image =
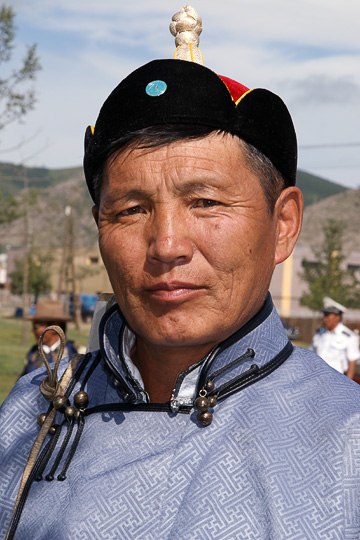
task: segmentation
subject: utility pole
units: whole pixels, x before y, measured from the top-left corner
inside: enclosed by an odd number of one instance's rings
[[[62,259],[60,263],[60,267],[58,289],[58,298],[60,299],[63,288],[63,282],[65,285],[64,291],[65,295],[65,313],[70,314],[70,292],[72,296],[73,312],[75,326],[79,331],[81,328],[81,303],[76,288],[75,268],[74,257],[74,241],[73,218],[71,206],[65,206],[65,212],[66,220],[64,242],[63,246]]]
[[[73,217],[70,213],[69,220],[70,218],[69,237],[69,264],[72,287],[73,310],[74,312],[74,320],[77,330],[81,330],[81,303],[78,293],[77,295],[76,279],[75,275],[74,238]]]
[[[61,295],[63,291],[63,287],[65,282],[65,287],[66,289],[67,273],[67,266],[68,252],[69,236],[70,222],[69,217],[71,213],[71,206],[66,206],[64,211],[65,215],[65,232],[63,245],[62,256],[60,263],[59,276],[58,287],[57,294],[58,300],[61,300]],[[68,303],[65,297],[65,305],[68,313]]]
[[[28,293],[29,285],[29,183],[27,173],[25,170],[23,179],[24,181],[24,234],[23,241],[24,245],[23,283],[22,305],[23,319],[21,344],[24,345],[27,343],[29,335],[29,325],[25,318],[29,311],[29,297]]]

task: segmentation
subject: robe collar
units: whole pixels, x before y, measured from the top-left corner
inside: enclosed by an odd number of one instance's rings
[[[281,320],[276,311],[269,292],[262,308],[253,318],[237,331],[211,351],[208,355],[199,362],[191,366],[179,375],[171,397],[170,404],[174,409],[183,405],[192,405],[199,388],[199,383],[205,376],[211,379],[215,374],[217,388],[229,385],[255,366],[261,373],[265,373],[268,365],[285,350],[291,352],[288,339]],[[100,348],[108,370],[122,400],[134,403],[149,403],[149,397],[144,388],[140,373],[130,358],[130,350],[135,341],[135,337],[129,328],[117,304],[115,304],[104,315],[100,325]]]

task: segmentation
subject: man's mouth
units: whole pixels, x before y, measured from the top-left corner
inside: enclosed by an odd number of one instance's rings
[[[150,297],[156,301],[167,303],[179,303],[195,296],[206,290],[204,286],[188,282],[172,281],[170,282],[159,282],[147,288],[146,291],[150,296]]]

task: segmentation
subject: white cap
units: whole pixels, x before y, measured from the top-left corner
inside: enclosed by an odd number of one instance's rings
[[[327,313],[331,313],[340,314],[345,313],[347,310],[344,306],[330,298],[331,297],[324,297],[323,300],[323,307],[322,311]]]

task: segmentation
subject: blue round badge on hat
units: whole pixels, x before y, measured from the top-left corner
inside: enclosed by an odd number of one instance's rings
[[[146,88],[146,92],[149,96],[153,97],[157,97],[163,95],[167,88],[167,84],[164,81],[160,80],[156,80],[149,83]]]

